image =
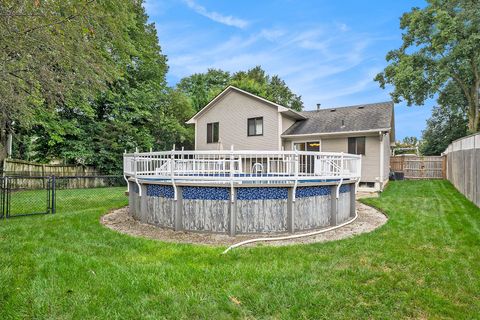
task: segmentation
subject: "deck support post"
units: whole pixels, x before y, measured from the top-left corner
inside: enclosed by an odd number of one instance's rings
[[[230,220],[229,231],[229,235],[233,238],[236,234],[236,205],[235,192],[235,188],[232,188],[230,193],[229,210]]]
[[[144,184],[140,184],[139,190],[140,188],[141,197],[139,194],[138,201],[140,201],[139,208],[140,208],[138,213],[137,211],[137,215],[143,216],[147,214],[147,186]]]
[[[354,218],[356,210],[356,183],[352,183],[351,185],[350,183],[350,217]]]
[[[133,216],[136,212],[135,211],[135,201],[137,200],[137,196],[134,193],[134,189],[136,185],[134,182],[130,181],[128,182],[130,191],[128,197],[129,195],[129,214]]]
[[[330,192],[331,198],[331,203],[330,222],[330,226],[334,226],[338,224],[337,222],[338,206],[338,200],[336,197],[337,185],[333,185],[329,188],[331,188]]]
[[[184,229],[183,226],[183,221],[182,217],[183,209],[183,196],[182,187],[178,186],[173,187],[176,189],[177,199],[172,201],[175,201],[175,208],[174,227],[175,231],[180,231]]]
[[[291,187],[292,188],[288,188],[287,209],[287,231],[290,233],[294,233],[295,229],[295,224],[294,226],[295,221],[294,216],[294,203],[295,205],[294,196],[295,188]]]

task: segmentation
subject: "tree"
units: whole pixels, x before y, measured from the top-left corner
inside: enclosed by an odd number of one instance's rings
[[[42,112],[47,114],[59,108],[70,107],[83,114],[92,114],[90,102],[100,90],[104,89],[108,83],[120,77],[126,72],[124,63],[135,49],[129,37],[129,29],[134,21],[136,1],[93,1],[75,0],[29,1],[5,0],[0,3],[0,97],[0,160],[5,157],[6,136],[12,132],[13,123],[20,127],[27,128],[35,123],[35,116]]]
[[[446,149],[451,142],[466,135],[467,133],[467,126],[468,122],[465,116],[462,112],[455,111],[450,108],[441,106],[437,106],[433,109],[431,118],[427,120],[427,127],[422,133],[422,143],[420,147],[421,153],[425,155],[439,155],[446,150]]]
[[[452,82],[444,90],[438,99],[439,105],[432,110],[432,116],[428,119],[426,128],[422,133],[422,143],[420,149],[421,153],[425,155],[439,155],[446,149],[451,142],[466,135],[468,130],[467,109],[467,103],[461,89]]]
[[[394,148],[395,153],[393,154],[397,155],[404,154],[416,154],[418,149],[417,150],[419,143],[418,138],[414,136],[407,136],[401,141],[397,141]]]
[[[203,108],[203,107],[229,84],[230,78],[230,73],[219,69],[208,69],[206,73],[198,73],[184,78],[177,84],[177,88],[190,98],[194,110],[198,111]]]
[[[173,144],[190,146],[193,139],[192,129],[184,124],[194,114],[189,99],[182,92],[167,88],[165,78],[167,70],[166,57],[162,54],[154,25],[147,22],[147,17],[140,2],[132,1],[135,5],[129,8],[129,19],[120,23],[125,30],[130,49],[127,57],[115,61],[114,69],[123,71],[107,82],[99,89],[89,94],[89,100],[78,100],[80,104],[73,100],[67,100],[63,103],[57,102],[54,108],[35,108],[32,113],[32,124],[28,126],[20,126],[17,131],[15,148],[16,156],[42,162],[61,159],[68,163],[74,163],[94,166],[100,171],[107,174],[121,172],[122,154],[124,150],[133,151],[136,147],[145,152],[151,148],[158,150],[170,149]]]
[[[279,104],[293,109],[299,111],[303,110],[303,103],[300,96],[294,94],[282,79],[276,75],[270,77],[259,65],[246,71],[238,71],[232,75],[228,72],[217,69],[210,69],[205,73],[196,74],[182,79],[176,87],[191,99],[193,107],[197,112],[201,109],[225,88],[229,85],[235,86],[241,89]]]
[[[391,51],[387,54],[387,59],[390,63],[384,70],[376,76],[375,80],[379,82],[381,87],[385,88],[386,84],[394,84],[394,89],[391,95],[395,102],[405,99],[409,105],[416,104],[422,105],[426,99],[434,97],[439,92],[441,96],[449,86],[454,85],[459,88],[467,103],[468,127],[470,132],[479,132],[480,114],[479,92],[480,88],[480,7],[477,0],[428,0],[428,4],[424,9],[416,8],[402,16],[400,25],[403,32],[403,44],[399,49]]]

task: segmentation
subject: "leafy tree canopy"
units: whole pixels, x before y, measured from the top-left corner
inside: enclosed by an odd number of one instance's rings
[[[422,143],[420,147],[421,153],[425,155],[439,155],[446,149],[451,142],[464,136],[467,135],[468,124],[467,115],[467,103],[464,96],[459,88],[452,83],[450,83],[439,97],[439,105],[435,107],[432,112],[432,116],[427,121],[427,127],[422,133]]]
[[[468,128],[470,132],[479,131],[480,113],[479,97],[480,83],[480,6],[477,0],[427,0],[428,4],[424,9],[416,8],[402,16],[400,26],[403,31],[403,45],[398,49],[391,51],[387,54],[387,60],[391,63],[380,73],[375,78],[384,89],[387,84],[392,84],[395,88],[391,94],[395,102],[405,99],[409,105],[416,104],[422,105],[426,99],[434,97],[437,93],[444,94],[451,83],[459,88],[467,104]]]
[[[116,2],[102,1],[102,6],[95,4],[94,10],[89,7],[90,2],[79,1],[90,9],[84,15],[99,24],[98,15],[103,19],[110,16],[110,4],[120,13],[111,19],[112,37],[120,32],[121,47],[111,46],[104,36],[92,54],[99,54],[103,57],[102,66],[109,73],[101,72],[90,75],[96,79],[95,83],[85,75],[76,80],[82,82],[78,87],[72,84],[59,91],[63,98],[48,100],[39,94],[38,104],[34,105],[22,102],[31,120],[27,123],[21,119],[16,123],[14,157],[43,162],[61,159],[68,163],[74,163],[94,166],[104,173],[121,173],[122,155],[125,149],[132,152],[136,148],[145,151],[151,148],[158,150],[172,147],[175,143],[188,145],[192,139],[192,130],[183,124],[194,112],[188,98],[180,91],[167,88],[165,78],[168,69],[165,56],[161,53],[154,25],[148,23],[141,1],[129,0],[117,5]],[[60,5],[53,1],[30,6],[26,12],[36,16],[38,8],[48,7],[53,15]],[[96,68],[96,65],[88,61],[79,62],[82,68]],[[66,79],[75,78],[72,70],[67,71]],[[66,8],[74,11],[75,0],[72,5],[65,4]],[[52,73],[47,76],[62,79],[62,74],[57,76]],[[74,52],[68,52],[66,59],[70,59]],[[48,95],[55,88],[48,88]],[[98,30],[91,37],[97,37]],[[43,32],[51,32],[47,27]],[[28,59],[36,59],[35,55]]]
[[[233,74],[228,72],[216,69],[210,69],[205,73],[198,73],[182,79],[176,87],[183,92],[191,99],[193,107],[197,112],[201,109],[227,86],[232,85],[249,92],[284,106],[299,111],[303,110],[303,103],[300,96],[294,94],[282,79],[276,75],[270,77],[259,65],[247,71],[239,71]]]
[[[0,5],[0,89],[0,146],[3,151],[0,158],[5,155],[5,135],[12,131],[12,123],[26,127],[35,123],[34,116],[40,108],[47,113],[59,106],[74,105],[77,113],[92,114],[91,106],[88,102],[101,90],[105,88],[108,82],[121,77],[127,72],[126,68],[137,50],[130,37],[134,27],[136,5],[134,1],[85,1],[81,0],[63,1],[59,0],[45,1],[29,1],[3,0]]]
[[[395,152],[395,155],[406,154],[417,154],[419,142],[416,136],[407,136],[401,141],[397,141],[394,148],[393,148]]]

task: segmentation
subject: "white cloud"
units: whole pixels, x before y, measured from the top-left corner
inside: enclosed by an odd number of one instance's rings
[[[350,29],[347,24],[343,23],[336,23],[337,26],[340,31],[345,32],[350,30]]]
[[[222,24],[239,28],[243,29],[250,23],[245,20],[231,16],[226,16],[221,14],[214,11],[209,11],[204,7],[198,4],[193,0],[185,0],[185,2],[188,6],[188,7],[192,9],[199,14],[204,16],[214,21]]]
[[[253,32],[236,32],[231,36],[220,35],[214,30],[206,30],[198,35],[189,28],[178,31],[174,33],[162,29],[159,35],[168,51],[169,63],[169,82],[173,84],[180,79],[193,73],[205,72],[209,68],[218,68],[232,72],[248,69],[260,64],[270,75],[278,74],[296,94],[301,95],[307,109],[311,108],[319,101],[325,106],[335,106],[377,101],[389,99],[387,93],[381,90],[373,80],[374,75],[383,68],[376,59],[374,47],[378,41],[385,41],[376,35],[361,33],[352,31],[340,33],[337,25],[333,23],[328,25],[276,27],[258,29]],[[378,95],[384,94],[384,98],[378,99]]]

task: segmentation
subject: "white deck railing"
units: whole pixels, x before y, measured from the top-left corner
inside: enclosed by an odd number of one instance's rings
[[[361,172],[361,156],[342,153],[308,152],[299,151],[230,151],[181,151],[136,153],[124,154],[124,176],[140,179],[153,179],[179,181],[199,181],[216,183],[269,182],[290,182],[337,179],[359,179]]]

